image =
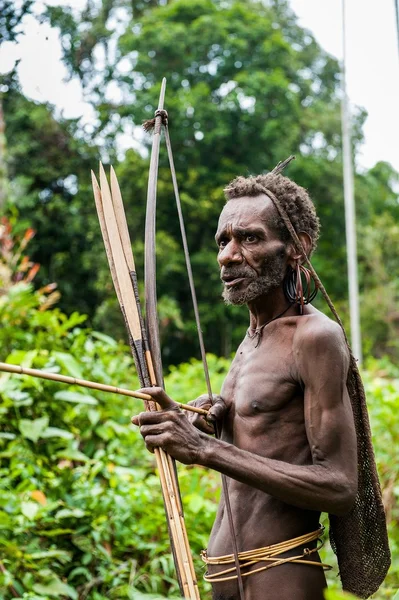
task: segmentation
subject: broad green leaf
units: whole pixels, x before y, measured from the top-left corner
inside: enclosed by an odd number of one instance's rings
[[[60,458],[68,459],[70,460],[86,462],[90,460],[90,458],[83,453],[78,450],[72,449],[66,449],[58,452],[56,456]]]
[[[84,552],[89,553],[93,551],[93,543],[91,539],[89,537],[81,535],[74,535],[72,538],[73,544],[77,547]]]
[[[97,331],[92,331],[91,333],[92,337],[96,338],[101,341],[108,345],[108,346],[115,347],[117,346],[117,342],[112,338],[109,336]]]
[[[16,435],[12,433],[2,432],[0,432],[0,438],[5,439],[11,440],[15,439]]]
[[[80,365],[74,357],[70,354],[62,352],[56,351],[51,354],[56,360],[64,369],[66,372],[66,374],[76,378],[83,378],[83,373],[82,369]]]
[[[55,399],[64,401],[72,403],[77,403],[89,405],[97,405],[98,401],[93,397],[83,393],[66,390],[62,390],[54,394]]]
[[[73,433],[70,432],[65,430],[54,427],[47,427],[41,434],[40,438],[46,438],[57,437],[65,439],[73,439],[74,437]]]
[[[91,425],[96,425],[100,418],[101,414],[98,410],[94,409],[89,409],[88,411],[88,415]]]
[[[10,354],[7,359],[7,362],[11,364],[17,364],[22,366],[26,368],[31,368],[34,360],[38,354],[38,350],[31,350],[27,351],[19,350],[20,351],[15,351]]]
[[[53,597],[58,597],[67,596],[73,600],[78,600],[78,594],[76,590],[70,586],[62,582],[58,579],[52,579],[49,583],[43,584],[34,584],[33,589],[35,592]]]
[[[21,511],[24,516],[31,520],[33,520],[40,508],[40,506],[35,502],[29,501],[25,501],[27,502],[21,502]]]
[[[33,420],[21,419],[18,425],[20,431],[25,438],[29,439],[34,442],[37,442],[43,432],[48,426],[49,418],[47,416]]]
[[[70,552],[68,552],[61,550],[48,550],[41,552],[36,552],[29,554],[25,554],[26,558],[33,560],[37,560],[47,558],[57,558],[64,564],[70,561],[72,556]]]
[[[62,509],[55,514],[55,519],[67,518],[71,517],[78,518],[85,516],[86,512],[78,508],[74,508],[72,509],[64,508],[66,509]]]

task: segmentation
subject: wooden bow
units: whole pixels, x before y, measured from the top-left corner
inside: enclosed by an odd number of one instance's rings
[[[93,190],[104,243],[115,289],[128,333],[130,344],[141,386],[163,385],[162,367],[157,317],[155,269],[155,228],[156,188],[161,124],[156,116],[154,139],[150,165],[145,240],[145,284],[147,328],[145,328],[141,312],[137,278],[132,250],[119,186],[114,172],[111,167],[111,188],[109,185],[103,168],[100,162],[100,186],[92,172]],[[164,501],[170,538],[180,589],[184,598],[191,600],[200,600],[184,519],[176,468],[174,460],[161,449],[154,449]],[[147,410],[159,410],[160,406],[150,400],[146,405]],[[162,109],[166,80],[162,85],[159,105]]]
[[[165,77],[162,82],[158,107],[156,114],[149,172],[145,230],[145,289],[147,334],[153,360],[155,379],[150,383],[164,387],[157,312],[156,275],[156,249],[155,242],[156,220],[156,196],[162,117],[159,113],[163,108],[165,94],[166,80]],[[180,588],[185,597],[200,599],[189,543],[184,520],[175,460],[161,451],[167,458],[165,466],[172,485],[172,496],[168,497],[164,492],[165,507],[167,512],[170,538]],[[171,526],[176,523],[177,527],[176,533]],[[172,501],[169,509],[167,500]]]

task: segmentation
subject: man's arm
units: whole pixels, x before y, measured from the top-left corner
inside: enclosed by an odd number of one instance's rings
[[[293,348],[299,377],[304,381],[304,398],[305,424],[313,461],[309,466],[297,465],[260,456],[220,440],[214,439],[194,429],[183,415],[174,410],[155,413],[142,413],[133,421],[141,426],[141,431],[149,448],[160,446],[181,462],[199,464],[216,470],[238,481],[261,490],[287,503],[302,508],[327,512],[338,515],[347,513],[353,504],[357,489],[357,466],[356,437],[352,411],[346,387],[349,358],[347,348],[341,331],[332,321],[313,322],[310,330],[305,323],[297,333]],[[158,400],[166,407],[166,403],[160,398],[164,392],[160,390]],[[147,393],[155,393],[148,388]]]

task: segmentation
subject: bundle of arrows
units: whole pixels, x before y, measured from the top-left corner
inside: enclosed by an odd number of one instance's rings
[[[100,163],[100,186],[92,172],[93,188],[98,216],[107,256],[115,289],[128,333],[130,344],[141,386],[145,387],[158,384],[154,371],[152,357],[147,340],[147,336],[141,311],[135,266],[120,190],[115,173],[111,166],[110,187],[104,170]],[[154,449],[164,500],[173,552],[177,567],[180,584],[185,598],[195,599],[199,598],[199,594],[184,520],[175,466],[173,460],[161,449]],[[146,409],[151,411],[160,409],[153,400],[146,400]]]

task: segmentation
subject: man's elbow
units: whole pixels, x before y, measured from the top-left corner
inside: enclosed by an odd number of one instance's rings
[[[352,478],[342,477],[339,482],[334,491],[334,498],[333,505],[329,511],[332,514],[339,516],[344,516],[350,512],[354,505],[357,496],[358,486],[357,478]]]

